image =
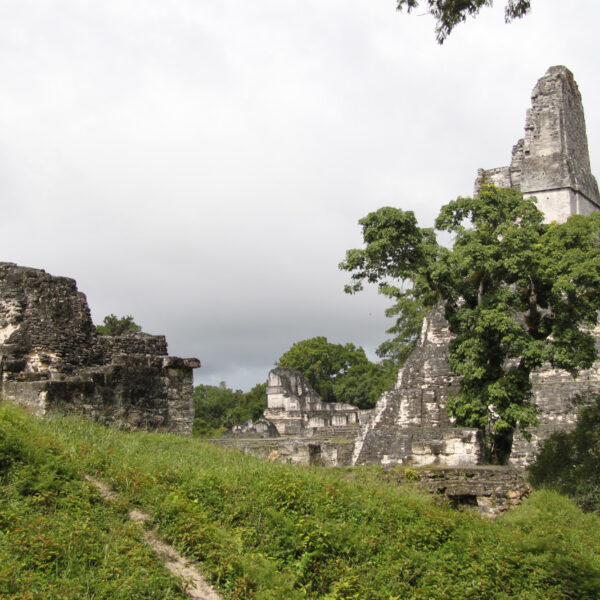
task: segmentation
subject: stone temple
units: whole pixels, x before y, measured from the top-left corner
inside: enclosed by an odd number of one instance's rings
[[[51,276],[44,271],[4,262],[0,264],[0,394],[3,399],[27,405],[38,414],[53,412],[61,414],[76,413],[85,415],[107,424],[115,424],[122,427],[161,430],[191,435],[194,415],[193,394],[193,369],[201,365],[197,359],[184,359],[168,356],[165,337],[136,332],[115,337],[98,335],[93,324],[85,295],[78,291],[74,279]]]
[[[357,424],[348,423],[348,406],[332,407],[325,421],[319,398],[305,392],[298,372],[293,385],[275,385],[283,375],[276,369],[269,376],[267,419],[283,439],[289,433],[304,437],[304,445],[297,440],[296,453],[309,459],[318,457],[322,464],[367,464],[462,467],[480,464],[481,454],[477,430],[455,426],[446,409],[447,397],[458,390],[459,380],[449,369],[446,362],[446,349],[451,336],[442,306],[427,314],[417,346],[400,371],[394,388],[383,394],[372,411],[356,411]],[[483,183],[518,189],[528,196],[535,196],[548,221],[564,221],[572,214],[587,214],[600,209],[600,197],[596,180],[591,172],[581,95],[571,72],[563,66],[550,67],[533,89],[531,108],[527,111],[524,137],[513,148],[511,166],[478,171],[475,187],[476,195]],[[514,467],[523,467],[530,463],[540,442],[556,431],[573,428],[578,410],[569,402],[575,395],[589,391],[600,392],[600,360],[575,380],[566,372],[546,367],[533,374],[533,402],[539,407],[539,426],[531,431],[529,441],[520,431],[515,434],[510,462]],[[340,435],[351,436],[351,449],[339,443]],[[594,332],[600,355],[600,327]],[[263,435],[273,435],[273,430],[263,427]],[[255,451],[261,446],[255,441],[249,451]],[[318,444],[317,438],[330,439]],[[287,451],[284,458],[294,460]],[[339,409],[340,420],[334,417]],[[283,445],[289,449],[289,440]]]
[[[571,72],[565,66],[554,66],[538,81],[532,93],[532,108],[527,111],[524,137],[513,146],[511,166],[478,171],[475,189],[476,194],[482,183],[486,182],[501,187],[509,187],[520,190],[526,197],[536,196],[540,210],[546,215],[547,222],[555,221],[563,222],[572,214],[588,215],[592,212],[600,209],[600,196],[596,180],[591,171],[583,107],[580,92]]]

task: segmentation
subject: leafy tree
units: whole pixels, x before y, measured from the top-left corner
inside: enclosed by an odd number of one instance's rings
[[[335,378],[333,382],[333,393],[336,401],[347,403],[362,409],[369,409],[374,407],[381,394],[392,387],[396,379],[397,369],[392,361],[385,361],[381,363],[374,363],[367,361],[352,365],[346,373]]]
[[[297,342],[285,353],[281,356],[277,363],[280,366],[295,369],[301,372],[310,384],[325,402],[346,402],[362,408],[370,408],[374,406],[380,394],[392,385],[395,375],[393,365],[371,363],[362,348],[350,343],[344,345],[329,343],[325,337],[319,336]]]
[[[111,314],[103,318],[103,325],[96,326],[96,330],[100,335],[119,336],[129,331],[140,331],[141,327],[135,323],[133,317],[129,315],[119,318],[113,314]]]
[[[193,395],[195,407],[194,434],[206,437],[217,437],[236,423],[260,417],[267,406],[266,395],[266,382],[254,386],[250,391],[245,393],[241,390],[233,390],[227,387],[225,382],[221,382],[219,386],[203,385],[195,386]]]
[[[493,0],[397,0],[397,9],[401,11],[404,7],[409,13],[414,9],[420,6],[427,7],[428,12],[436,19],[436,38],[441,45],[456,26],[466,20],[467,16],[476,16],[483,6],[489,6],[493,5]],[[505,11],[505,19],[507,23],[526,14],[530,9],[531,0],[507,0]]]
[[[404,363],[414,348],[421,332],[422,323],[428,309],[417,299],[405,296],[403,292],[393,286],[387,286],[385,294],[393,300],[394,304],[384,312],[387,317],[396,317],[396,323],[385,332],[394,336],[382,342],[376,350],[376,354],[385,361],[392,363],[397,371]]]
[[[544,442],[534,462],[529,469],[531,482],[535,487],[545,486],[554,488],[561,492],[570,496],[585,510],[600,513],[600,395],[595,395],[589,398],[579,398],[580,402],[591,402],[591,404],[581,407],[575,429],[571,432],[557,432]]]
[[[531,402],[531,371],[546,361],[576,376],[580,368],[589,368],[597,356],[594,341],[587,328],[595,326],[600,298],[600,212],[587,217],[574,215],[564,224],[546,224],[533,199],[526,199],[516,190],[485,186],[477,198],[459,198],[443,207],[436,221],[436,228],[456,235],[452,250],[438,245],[433,230],[419,228],[413,213],[387,207],[370,214],[360,221],[366,248],[349,250],[340,268],[352,272],[353,283],[346,291],[360,291],[363,281],[377,282],[384,287],[410,279],[413,286],[397,295],[405,303],[412,301],[431,307],[442,301],[453,337],[448,350],[448,362],[453,372],[462,377],[460,394],[449,399],[447,406],[459,424],[482,429],[491,459],[502,462],[509,456],[515,426],[527,427],[537,423],[536,411]]]

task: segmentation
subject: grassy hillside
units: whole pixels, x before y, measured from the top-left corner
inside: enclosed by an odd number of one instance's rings
[[[97,475],[122,493],[126,501],[144,507],[166,538],[188,556],[199,561],[207,575],[227,598],[273,600],[315,598],[326,600],[599,598],[600,594],[600,522],[596,516],[583,514],[568,500],[550,492],[538,492],[517,509],[494,522],[434,504],[430,498],[381,480],[379,469],[334,469],[300,468],[264,462],[191,439],[168,435],[120,432],[73,419],[37,420],[12,407],[0,407],[0,597],[53,599],[180,598],[185,597],[141,542],[138,526],[128,524],[124,507],[105,504],[83,479],[85,472]]]

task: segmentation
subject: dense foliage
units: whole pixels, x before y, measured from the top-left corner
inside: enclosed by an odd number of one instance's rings
[[[365,409],[374,407],[381,393],[393,385],[397,369],[391,361],[380,363],[372,363],[367,357],[362,347],[358,347],[353,344],[331,344],[323,335],[297,342],[279,358],[277,365],[300,371],[324,402],[345,402]]]
[[[193,396],[195,407],[194,434],[206,437],[217,437],[237,423],[258,418],[267,407],[266,388],[266,383],[257,384],[248,392],[228,388],[225,382],[221,382],[219,386],[201,385],[195,387]]]
[[[493,0],[397,0],[397,9],[401,11],[404,7],[409,12],[420,6],[426,6],[428,11],[436,20],[436,34],[437,40],[441,45],[457,24],[465,21],[468,16],[475,16],[483,6],[492,6]],[[516,18],[524,16],[530,9],[531,0],[507,0],[505,11],[505,21],[509,22]]]
[[[536,424],[536,412],[531,402],[530,372],[547,361],[576,375],[580,368],[589,368],[596,357],[595,343],[588,329],[596,324],[600,302],[600,213],[588,217],[574,215],[564,224],[546,224],[533,199],[526,199],[516,190],[484,186],[477,198],[459,198],[443,207],[436,221],[436,228],[454,234],[454,247],[450,249],[438,245],[433,229],[418,228],[413,212],[388,207],[380,209],[361,220],[366,248],[349,250],[341,268],[352,272],[353,285],[346,287],[351,292],[361,290],[363,281],[377,282],[384,291],[394,289],[394,296],[409,306],[413,302],[420,308],[442,302],[454,337],[448,349],[448,361],[453,372],[462,377],[460,394],[449,400],[448,407],[459,424],[480,428],[486,436],[490,458],[503,462],[510,452],[513,429],[518,425],[525,427]],[[407,280],[412,281],[410,286],[399,285]]]
[[[590,398],[581,398],[580,401],[587,402],[591,400],[591,404],[581,407],[575,429],[571,432],[557,432],[544,442],[534,463],[530,468],[530,479],[534,485],[551,487],[570,496],[585,510],[600,513],[600,395]]]
[[[141,327],[135,323],[133,317],[129,315],[118,318],[115,314],[110,314],[103,318],[103,325],[96,326],[96,330],[100,335],[115,336],[119,336],[129,331],[140,331]]]
[[[74,419],[36,420],[13,409],[0,411],[2,471],[0,502],[0,597],[10,599],[78,600],[91,598],[141,600],[185,597],[140,543],[141,528],[127,523],[127,506],[137,505],[150,514],[155,528],[189,558],[196,560],[227,600],[453,600],[563,598],[590,600],[600,597],[600,523],[596,515],[585,515],[568,499],[547,491],[535,492],[524,504],[493,522],[471,513],[458,513],[390,480],[380,469],[315,469],[268,463],[237,452],[225,451],[192,438],[139,432],[125,433]],[[81,477],[87,472],[107,481],[123,495],[124,506],[106,505]]]

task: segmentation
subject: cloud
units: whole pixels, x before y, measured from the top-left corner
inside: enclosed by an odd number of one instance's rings
[[[346,250],[361,243],[357,219],[385,204],[414,210],[422,223],[430,226],[441,205],[460,194],[469,195],[478,168],[509,164],[511,147],[521,135],[532,86],[550,64],[563,63],[572,69],[584,95],[593,164],[600,147],[600,88],[596,79],[596,3],[582,0],[576,12],[566,13],[560,0],[534,1],[531,15],[509,26],[503,23],[501,4],[460,26],[441,48],[435,43],[431,18],[396,13],[393,4],[350,1],[265,2],[124,0],[101,2],[21,0],[4,2],[0,8],[3,29],[0,33],[0,189],[3,217],[0,227],[0,258],[75,278],[87,297],[97,323],[108,313],[131,314],[150,332],[167,334],[171,353],[201,358],[198,380],[247,388],[264,379],[273,362],[295,341],[316,335],[365,346],[370,352],[385,338],[384,300],[373,291],[350,297],[342,292],[347,277],[336,269]]]

